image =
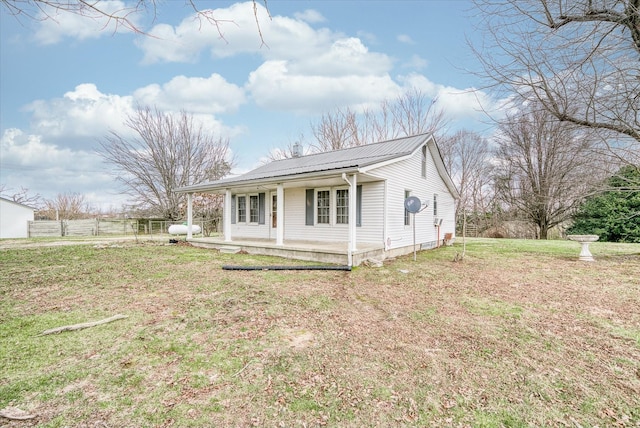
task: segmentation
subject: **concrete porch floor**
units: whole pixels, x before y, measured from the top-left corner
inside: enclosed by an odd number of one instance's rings
[[[285,240],[283,245],[276,245],[275,240],[248,238],[235,238],[230,242],[225,242],[222,237],[195,237],[189,240],[192,245],[207,248],[213,248],[221,251],[234,252],[245,251],[250,254],[267,255],[292,259],[344,265],[348,264],[347,242],[338,243],[317,241],[291,240]],[[382,244],[360,243],[352,254],[352,265],[357,266],[367,259],[383,260],[385,256],[384,246]]]

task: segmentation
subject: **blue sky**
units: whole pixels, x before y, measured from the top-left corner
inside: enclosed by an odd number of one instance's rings
[[[332,108],[375,106],[385,99],[393,99],[412,86],[438,99],[453,128],[482,129],[478,100],[486,107],[493,102],[488,94],[476,90],[481,82],[470,72],[478,67],[465,39],[474,39],[474,14],[471,1],[441,0],[335,1],[269,0],[270,20],[259,2],[258,15],[265,45],[260,42],[251,2],[197,1],[201,9],[211,9],[220,23],[224,39],[209,23],[195,21],[193,11],[180,0],[160,2],[154,21],[149,14],[132,15],[138,27],[154,37],[112,27],[103,21],[62,14],[47,20],[17,19],[0,8],[0,183],[8,194],[23,187],[48,199],[65,192],[82,193],[95,208],[117,207],[127,200],[95,151],[101,138],[111,129],[126,135],[123,121],[136,105],[145,104],[167,111],[186,110],[202,120],[211,131],[229,138],[238,174],[260,165],[273,149],[284,148],[302,135],[307,145],[313,141],[309,125]],[[101,1],[106,7],[123,8],[127,1]]]

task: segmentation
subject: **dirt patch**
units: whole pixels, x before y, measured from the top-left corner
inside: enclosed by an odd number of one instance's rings
[[[296,329],[287,329],[284,333],[284,338],[285,344],[289,347],[297,350],[301,350],[308,347],[313,345],[315,340],[314,334],[308,331]]]

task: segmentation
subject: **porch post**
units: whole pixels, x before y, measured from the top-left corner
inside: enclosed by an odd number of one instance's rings
[[[357,247],[356,243],[357,205],[357,174],[354,173],[351,177],[350,183],[349,196],[349,239],[350,251],[356,251]]]
[[[188,192],[187,197],[187,240],[192,239],[193,219],[192,207],[193,205],[193,194]]]
[[[277,228],[276,245],[283,245],[284,235],[284,193],[283,186],[280,182],[277,186],[277,194],[276,192],[277,202],[276,212],[277,218]]]
[[[225,190],[224,205],[223,224],[224,240],[226,242],[231,242],[231,219],[232,215],[231,204],[232,197],[231,196],[231,192],[230,188]]]

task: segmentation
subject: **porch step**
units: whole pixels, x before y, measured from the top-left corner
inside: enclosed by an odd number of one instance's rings
[[[233,246],[222,246],[218,249],[221,253],[232,254],[236,254],[240,252],[241,251],[241,247]]]

